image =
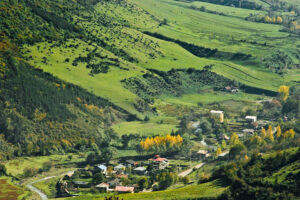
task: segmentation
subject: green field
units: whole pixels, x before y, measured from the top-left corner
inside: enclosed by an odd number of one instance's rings
[[[25,169],[28,168],[34,168],[38,170],[38,169],[42,168],[44,162],[51,162],[54,164],[70,164],[73,162],[75,163],[84,161],[86,157],[81,157],[80,155],[74,154],[67,154],[65,155],[54,155],[48,156],[28,157],[20,157],[9,161],[5,163],[5,165],[7,169],[7,173],[13,176],[21,178]],[[68,155],[72,155],[72,160],[69,160]]]
[[[234,94],[222,92],[207,92],[209,93],[194,94],[190,94],[184,95],[180,97],[163,97],[164,100],[169,103],[179,104],[193,106],[197,106],[198,103],[208,104],[212,103],[221,102],[233,99],[240,101],[254,102],[258,100],[261,100],[262,97],[258,95],[253,95],[244,93],[240,93]]]
[[[177,130],[176,125],[172,124],[161,124],[149,122],[122,122],[122,123],[114,125],[112,128],[118,133],[121,135],[126,134],[131,134],[129,133],[138,134],[144,136],[163,135],[165,135],[171,133],[172,130],[176,131]]]
[[[178,189],[174,189],[163,191],[154,192],[148,193],[143,193],[129,194],[119,195],[122,199],[127,200],[154,200],[173,199],[184,200],[196,198],[207,198],[218,197],[226,188],[223,187],[217,184],[217,182],[211,182],[207,183],[204,183],[204,184],[188,186]]]

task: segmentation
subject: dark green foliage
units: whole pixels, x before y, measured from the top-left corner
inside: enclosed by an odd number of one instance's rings
[[[106,178],[105,177],[102,173],[98,172],[100,173],[96,173],[93,177],[93,182],[94,184],[98,184],[106,181]]]
[[[52,165],[52,163],[50,162],[47,162],[43,163],[41,170],[41,171],[46,172],[47,172],[51,169]]]
[[[241,143],[237,144],[235,146],[231,147],[229,154],[229,155],[231,158],[242,157],[242,156],[247,154],[246,153],[247,148]]]
[[[1,164],[0,165],[0,177],[6,175],[7,173],[6,174],[6,169],[5,165]]]
[[[283,179],[279,184],[278,180],[274,182],[267,181],[263,178],[271,176],[275,172],[285,166],[299,162],[300,158],[300,149],[295,153],[279,153],[275,156],[265,159],[255,154],[250,161],[245,163],[239,162],[228,164],[222,167],[213,174],[214,178],[220,178],[226,185],[230,185],[229,190],[220,197],[220,199],[291,199],[295,199],[295,197],[300,195],[299,191],[300,183],[299,179],[300,173],[291,173]],[[293,170],[299,170],[298,168]]]
[[[229,85],[233,85],[237,84],[228,79],[208,70],[197,70],[190,68],[188,69],[173,69],[167,72],[160,71],[156,70],[150,70],[153,72],[145,74],[141,77],[136,77],[123,80],[125,87],[129,89],[148,102],[151,102],[152,97],[163,95],[171,95],[180,96],[185,93],[192,92],[197,93],[205,87],[213,88],[217,90]]]
[[[291,69],[292,60],[289,55],[282,51],[278,50],[276,51],[270,55],[267,56],[263,58],[263,62],[266,68],[268,68],[273,71],[279,74],[283,74],[285,70],[290,69]]]

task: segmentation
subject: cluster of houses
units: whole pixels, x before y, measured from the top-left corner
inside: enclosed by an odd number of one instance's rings
[[[86,181],[79,181],[75,179],[64,186],[66,187],[63,188],[64,192],[66,188],[78,188],[76,189],[83,188],[91,188],[92,186],[100,192],[106,192],[129,193],[134,193],[137,184],[125,185],[122,184],[122,180],[123,178],[127,179],[129,174],[133,174],[137,175],[144,176],[148,174],[147,168],[150,164],[151,169],[163,169],[169,166],[169,162],[168,159],[160,157],[159,155],[156,155],[152,158],[148,159],[142,167],[140,163],[133,160],[127,160],[122,163],[120,163],[113,167],[111,166],[109,167],[105,164],[98,164],[94,166],[93,174],[102,173],[106,177],[108,181],[92,185],[92,184]],[[72,180],[72,175],[73,177],[74,172],[67,174],[64,178],[64,180]],[[84,171],[84,169],[79,169],[79,171]]]
[[[240,139],[244,139],[252,135],[256,132],[261,131],[259,130],[267,124],[265,121],[259,121],[257,120],[257,116],[245,116],[245,118],[241,121],[244,123],[238,131],[239,133],[238,135]],[[212,155],[209,151],[201,149],[193,153],[193,157],[197,159],[208,161],[213,159]],[[220,123],[224,123],[224,111],[218,110],[212,110],[211,109],[210,114],[218,119]],[[230,139],[226,134],[220,134],[219,138],[216,138],[220,141],[224,140],[227,141]],[[192,126],[197,129],[197,128],[200,123],[201,122],[193,122]],[[215,151],[217,147],[211,149],[211,150]],[[226,90],[228,91],[233,88],[227,88]],[[218,156],[223,156],[223,154],[222,154]]]

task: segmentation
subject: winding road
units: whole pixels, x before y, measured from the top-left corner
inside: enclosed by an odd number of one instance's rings
[[[48,199],[46,194],[37,188],[32,185],[38,182],[39,182],[53,178],[57,177],[55,176],[48,176],[50,177],[46,177],[32,182],[26,185],[26,187],[30,189],[31,191],[35,192],[40,196],[41,200],[46,200]]]
[[[48,200],[48,198],[46,194],[42,191],[32,185],[38,182],[44,181],[50,179],[60,176],[66,175],[66,174],[74,172],[75,171],[69,171],[67,172],[57,176],[50,176],[34,181],[26,185],[27,188],[36,193],[39,195],[41,200]]]
[[[177,176],[184,177],[188,175],[193,172],[193,169],[198,169],[202,167],[205,163],[206,162],[202,163],[201,163],[195,166],[180,173],[179,174],[179,175]]]

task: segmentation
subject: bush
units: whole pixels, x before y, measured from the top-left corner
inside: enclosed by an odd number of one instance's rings
[[[0,176],[3,176],[7,174],[7,171],[5,165],[1,164],[0,165]]]
[[[34,176],[35,175],[38,173],[38,169],[34,168],[25,168],[23,172],[23,175],[25,178]]]
[[[43,164],[41,170],[43,172],[47,172],[51,169],[52,165],[52,163],[50,162],[46,162],[44,163]]]

